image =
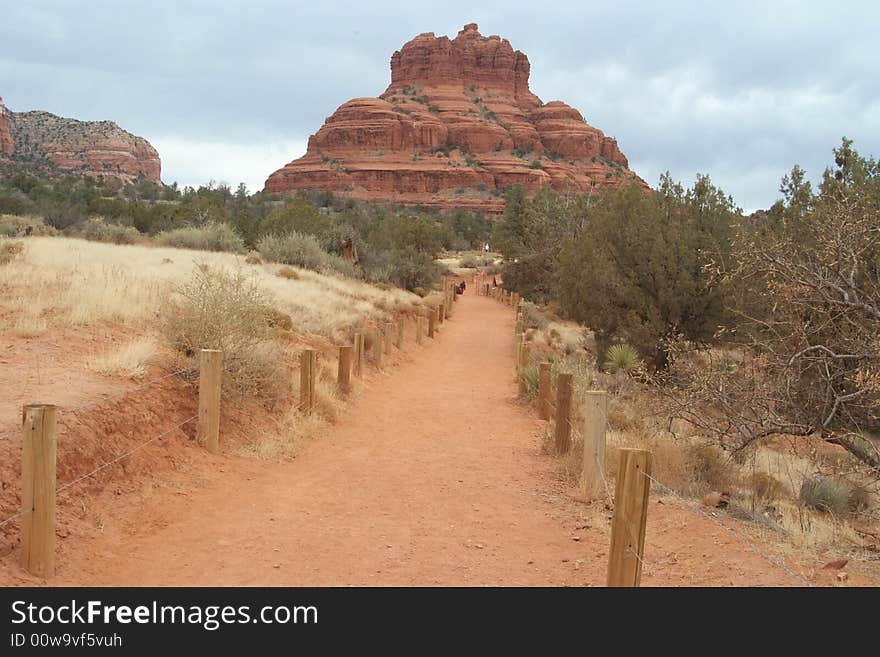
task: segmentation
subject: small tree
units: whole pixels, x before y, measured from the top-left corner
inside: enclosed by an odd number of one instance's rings
[[[671,378],[677,387],[674,412],[717,436],[722,443],[738,449],[760,438],[775,435],[818,435],[828,442],[842,446],[861,461],[880,473],[880,452],[871,435],[880,428],[880,169],[876,161],[861,157],[846,138],[835,152],[835,166],[825,171],[818,195],[814,195],[800,168],[796,166],[780,187],[785,199],[775,205],[764,225],[744,225],[735,241],[733,264],[725,279],[737,320],[729,335],[747,346],[743,362],[731,368],[693,368],[693,359],[682,360],[682,369]]]

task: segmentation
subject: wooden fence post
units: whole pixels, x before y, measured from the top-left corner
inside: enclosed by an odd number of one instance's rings
[[[401,316],[397,321],[397,331],[396,346],[398,350],[403,350],[404,334],[405,327],[404,324],[404,320]]]
[[[435,337],[436,323],[437,323],[438,309],[433,310],[429,311],[428,320],[428,337],[433,339]]]
[[[443,323],[445,318],[445,302],[441,302],[438,307],[438,325]]]
[[[352,359],[353,346],[349,345],[343,345],[339,347],[338,368],[337,382],[339,389],[343,392],[348,392],[350,388],[351,361]]]
[[[421,345],[423,340],[424,326],[424,318],[417,314],[416,319],[416,341],[418,345]]]
[[[652,453],[646,450],[621,448],[619,452],[619,465],[616,486],[611,532],[611,543],[607,576],[607,586],[612,587],[639,587],[644,553],[644,544],[646,523],[652,466]]]
[[[390,356],[392,350],[393,340],[393,323],[385,323],[385,347],[384,352]]]
[[[591,501],[599,498],[603,490],[606,438],[607,412],[607,394],[603,391],[587,391],[584,395],[582,411],[584,416],[583,435],[584,443],[582,481],[582,491],[586,501]]]
[[[22,522],[21,529],[21,564],[24,569],[34,575],[48,579],[54,575],[55,557],[56,462],[57,407],[53,405],[36,404],[23,406],[21,437],[22,444],[21,497]]]
[[[354,332],[354,347],[355,373],[356,377],[361,378],[363,377],[364,349],[364,334],[361,332]]]
[[[374,334],[373,346],[374,352],[374,363],[377,369],[382,370],[383,350],[383,333],[381,329],[375,329]]]
[[[557,454],[563,454],[568,452],[570,448],[570,438],[571,428],[570,424],[571,406],[572,384],[572,374],[568,373],[559,373],[557,380],[557,405],[555,421],[555,446]]]
[[[306,349],[301,353],[300,362],[300,408],[305,414],[310,414],[314,408],[316,400],[315,395],[315,380],[317,376],[317,352],[312,349]]]
[[[219,450],[219,434],[222,367],[223,353],[218,350],[202,349],[200,354],[198,418],[196,439],[198,443],[204,445],[209,452],[216,454]]]
[[[539,407],[539,413],[542,420],[550,420],[550,404],[552,391],[551,374],[551,363],[547,362],[541,362],[539,368],[539,397],[538,401]]]
[[[517,368],[519,383],[519,393],[524,396],[527,392],[527,382],[525,376],[525,371],[529,361],[530,349],[528,344],[523,339],[519,344],[519,348]]]

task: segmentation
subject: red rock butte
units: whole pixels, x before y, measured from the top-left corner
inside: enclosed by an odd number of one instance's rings
[[[8,113],[1,97],[0,99],[0,157],[12,155],[14,147],[9,125],[9,120]]]
[[[494,215],[503,211],[503,189],[518,182],[533,190],[548,186],[560,191],[615,187],[633,181],[647,189],[647,185],[628,168],[628,162],[614,139],[586,123],[579,111],[560,101],[544,103],[529,90],[530,64],[525,54],[514,50],[505,38],[481,35],[476,24],[467,24],[454,39],[425,32],[411,40],[391,56],[391,83],[379,98],[356,98],[341,105],[308,142],[307,153],[270,175],[264,187],[269,193],[291,193],[301,190],[327,190],[364,200],[439,208],[472,208]]]

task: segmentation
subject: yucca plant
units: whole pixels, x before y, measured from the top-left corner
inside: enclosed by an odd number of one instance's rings
[[[538,391],[540,383],[540,369],[538,363],[530,363],[521,370],[520,375],[525,383],[526,389],[526,395],[530,397],[536,395]]]
[[[605,370],[613,374],[628,374],[636,370],[640,365],[640,360],[639,355],[635,348],[626,343],[622,343],[611,346],[607,351],[605,361],[603,366]]]

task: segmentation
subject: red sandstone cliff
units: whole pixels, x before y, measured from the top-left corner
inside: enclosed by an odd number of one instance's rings
[[[391,84],[379,98],[358,98],[341,105],[308,142],[307,154],[273,173],[266,182],[266,191],[274,193],[310,189],[325,189],[368,200],[441,207],[469,207],[496,214],[503,209],[502,189],[519,182],[534,190],[543,186],[581,191],[619,185],[632,180],[647,187],[630,169],[615,140],[587,124],[577,110],[558,100],[545,104],[529,90],[529,58],[498,36],[482,37],[475,24],[468,24],[453,40],[426,32],[414,38],[391,56]]]
[[[161,164],[157,151],[144,139],[127,132],[111,121],[86,122],[60,117],[43,111],[9,112],[0,103],[0,153],[6,153],[8,159],[3,171],[12,172],[23,170],[48,175],[70,173],[82,175],[112,177],[131,183],[141,176],[160,184]]]
[[[13,142],[9,127],[8,112],[0,97],[0,157],[13,155]]]

